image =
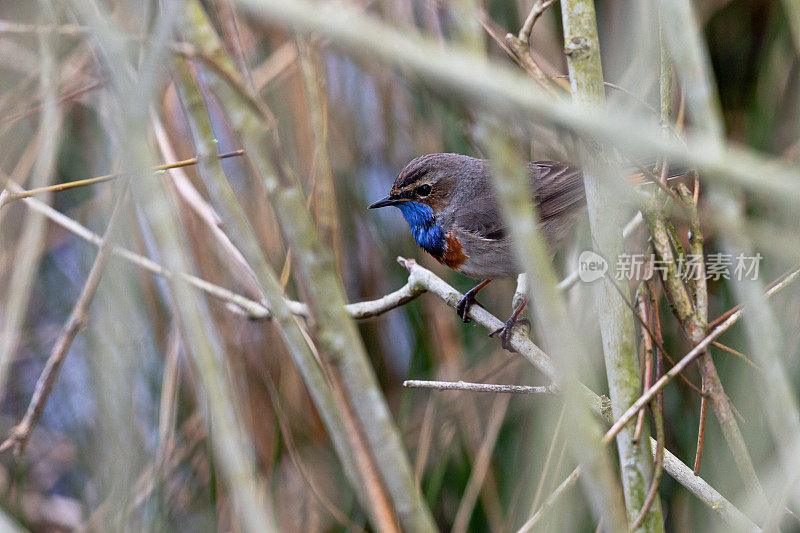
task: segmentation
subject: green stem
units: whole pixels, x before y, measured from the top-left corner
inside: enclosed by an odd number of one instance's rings
[[[604,279],[595,286],[606,369],[614,417],[622,415],[637,399],[641,390],[641,384],[635,338],[634,322],[625,302],[610,280]],[[561,0],[565,48],[573,100],[586,108],[605,109],[605,99],[599,42],[594,4],[592,0]],[[624,225],[623,214],[606,177],[611,177],[610,168],[602,151],[595,143],[584,141],[580,148],[592,236],[604,257],[616,258],[624,251],[621,229]],[[646,501],[653,473],[652,457],[645,448],[635,445],[635,427],[628,425],[618,433],[616,440],[622,474],[622,482],[629,520],[633,521],[640,513]],[[645,531],[663,531],[663,523],[658,495],[654,495],[649,509],[641,521],[641,529]],[[643,438],[649,438],[647,430],[642,429]]]

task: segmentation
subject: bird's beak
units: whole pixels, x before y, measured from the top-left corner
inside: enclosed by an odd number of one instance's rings
[[[373,209],[383,207],[396,205],[406,200],[395,196],[389,195],[369,205],[367,209]]]

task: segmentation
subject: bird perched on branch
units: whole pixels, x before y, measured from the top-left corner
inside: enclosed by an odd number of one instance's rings
[[[437,153],[423,156],[413,160],[399,174],[387,196],[369,205],[370,209],[391,206],[397,206],[409,225],[417,244],[441,263],[468,277],[482,281],[466,293],[457,305],[457,311],[464,322],[468,322],[468,313],[477,293],[495,279],[516,277],[521,271],[515,257],[508,229],[501,215],[494,190],[488,161],[451,153]],[[542,231],[553,253],[585,213],[586,203],[582,172],[579,167],[555,161],[537,161],[527,163],[532,197],[537,207]],[[510,334],[527,302],[527,297],[514,310],[505,326],[490,335],[500,334],[504,347],[509,349]],[[641,173],[632,180],[642,181]]]

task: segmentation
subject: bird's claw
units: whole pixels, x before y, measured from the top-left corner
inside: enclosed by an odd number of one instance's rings
[[[518,353],[511,345],[511,338],[515,326],[519,324],[526,326],[529,334],[531,330],[531,321],[525,318],[517,318],[513,316],[505,322],[504,326],[490,333],[489,338],[499,334],[502,347],[507,350],[513,353]]]
[[[464,323],[470,322],[470,318],[468,316],[469,311],[472,305],[476,303],[480,305],[477,301],[475,295],[468,291],[458,302],[456,306],[457,313]]]

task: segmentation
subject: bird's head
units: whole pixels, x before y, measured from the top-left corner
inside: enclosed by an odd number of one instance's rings
[[[456,154],[443,153],[426,155],[415,159],[405,166],[392,185],[389,195],[369,205],[370,209],[389,206],[397,206],[404,214],[408,211],[428,207],[434,214],[449,205],[456,189],[458,177],[468,175],[467,166],[476,159]]]
[[[460,187],[465,184],[458,180],[469,180],[479,174],[474,171],[481,165],[480,161],[467,156],[455,154],[430,154],[411,161],[399,174],[387,196],[370,205],[370,209],[389,206],[397,206],[409,225],[413,236],[420,246],[436,257],[441,257],[445,250],[447,229],[441,226],[441,219],[438,215],[449,206],[459,203],[455,201]]]

